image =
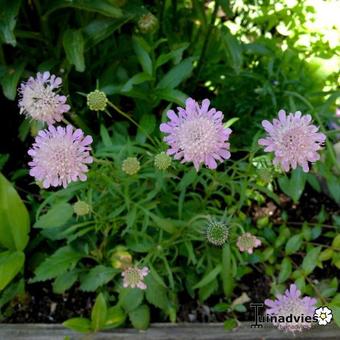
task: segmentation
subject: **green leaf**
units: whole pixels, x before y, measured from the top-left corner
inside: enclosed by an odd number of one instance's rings
[[[281,189],[285,194],[292,198],[295,203],[297,203],[302,194],[305,187],[306,179],[306,175],[300,167],[296,168],[298,169],[293,170],[290,178],[286,176],[279,178],[278,182]]]
[[[226,243],[223,247],[222,254],[222,269],[221,273],[224,293],[227,298],[231,297],[231,295],[233,291],[234,283],[232,267],[232,261],[231,256],[230,245]]]
[[[123,307],[126,312],[129,312],[137,308],[142,302],[144,297],[144,293],[143,290],[136,288],[123,288],[120,290],[119,299],[119,304]]]
[[[23,72],[25,67],[25,63],[23,61],[22,63],[18,63],[14,65],[8,66],[4,75],[2,75],[1,79],[1,83],[4,95],[10,100],[14,100],[17,94],[17,89],[19,80]]]
[[[300,248],[302,244],[303,238],[304,237],[300,234],[299,234],[292,236],[288,241],[285,248],[285,250],[286,254],[289,255],[296,253]]]
[[[23,252],[19,251],[7,251],[0,253],[0,291],[1,291],[9,284],[22,268],[25,261],[25,255]]]
[[[101,286],[107,283],[112,280],[114,276],[118,271],[116,269],[104,266],[105,265],[98,265],[90,270],[86,275],[81,278],[81,282],[80,289],[84,291],[95,291]]]
[[[190,57],[186,59],[185,59],[180,63],[174,67],[168,72],[167,72],[157,85],[157,89],[173,89],[176,87],[191,75],[193,68],[193,62],[194,58]]]
[[[223,125],[224,128],[228,128],[238,121],[240,118],[238,117],[234,117],[230,119],[225,123]]]
[[[63,203],[58,203],[53,206],[52,207],[46,214],[39,217],[39,218],[34,225],[35,228],[52,228],[64,226],[72,216],[73,214],[73,210],[72,206],[68,203],[62,202]]]
[[[336,177],[332,175],[333,176],[327,176],[327,185],[330,193],[334,200],[339,204],[340,204],[340,185],[339,178]]]
[[[278,282],[281,283],[285,282],[290,276],[292,272],[292,264],[290,258],[286,257],[285,257],[282,262],[281,264],[281,268],[279,273]]]
[[[188,97],[188,95],[187,95],[181,91],[174,89],[168,88],[164,88],[166,89],[158,89],[154,92],[158,99],[161,99],[178,104],[178,105],[183,106],[185,105],[185,102]]]
[[[309,250],[303,260],[302,264],[302,268],[304,271],[306,275],[308,275],[313,272],[314,268],[316,267],[318,258],[321,251],[321,247],[316,247],[311,250]]]
[[[126,315],[125,313],[119,305],[111,307],[107,310],[107,317],[106,321],[105,328],[113,328],[121,326],[125,321],[126,317]]]
[[[0,39],[4,42],[13,46],[17,45],[16,44],[16,40],[15,36],[14,31],[16,24],[16,17],[18,14],[21,4],[21,0],[0,0],[0,7],[1,8],[0,15]]]
[[[53,0],[48,2],[48,11],[44,15],[43,20],[47,20],[46,16],[50,15],[50,14],[59,9],[71,7],[72,8],[93,12],[96,12],[109,17],[115,18],[119,18],[123,16],[122,10],[115,6],[109,1],[105,0],[71,0],[73,1],[67,0]]]
[[[340,234],[339,234],[333,239],[332,243],[332,247],[339,249],[340,249]]]
[[[57,294],[62,294],[67,290],[72,287],[73,284],[77,281],[78,277],[78,273],[74,271],[69,271],[65,273],[64,273],[57,277],[53,283],[53,292]]]
[[[121,89],[121,92],[129,92],[133,87],[133,85],[137,85],[143,83],[147,81],[153,80],[153,78],[150,74],[143,72],[137,74],[132,77],[125,83]]]
[[[130,320],[134,328],[142,330],[144,330],[148,328],[150,321],[150,314],[149,307],[146,305],[141,305],[136,309],[130,312],[129,315]]]
[[[69,246],[64,246],[66,247],[59,248],[54,254],[49,257],[39,265],[35,271],[35,277],[30,281],[32,282],[45,281],[57,277],[65,272],[69,269],[75,267],[76,263],[84,256]]]
[[[174,223],[172,223],[171,219],[168,219],[160,217],[154,214],[150,214],[150,215],[158,227],[167,232],[171,234],[173,234],[176,230]]]
[[[235,319],[229,319],[224,322],[224,329],[229,330],[236,328],[238,325],[237,320]]]
[[[63,321],[63,326],[77,332],[86,333],[90,332],[91,330],[91,323],[89,319],[84,318],[80,317],[75,317],[77,318],[72,318],[64,322]]]
[[[194,289],[200,288],[207,285],[211,282],[221,273],[222,267],[219,263],[213,270],[212,270],[203,277],[193,288]]]
[[[29,238],[28,236],[30,224],[29,215],[27,209],[16,191],[9,181],[0,173],[0,245],[11,250],[23,250],[27,245]]]
[[[146,298],[146,300],[150,303],[166,312],[167,312],[169,308],[170,302],[167,295],[167,290],[161,285],[157,282],[156,282],[151,273],[144,278],[147,288],[145,292]]]
[[[166,54],[162,54],[158,57],[156,61],[155,66],[157,68],[161,66],[166,63],[172,59],[173,60],[175,64],[179,63],[182,58],[182,53],[183,55],[184,50],[188,48],[190,44],[188,43],[182,43],[179,47],[172,51]]]
[[[101,292],[97,297],[95,303],[91,312],[91,324],[93,331],[97,331],[101,329],[105,326],[107,317],[107,305],[103,294]]]
[[[151,76],[152,76],[153,72],[152,61],[150,55],[149,57],[148,48],[143,38],[134,36],[132,38],[132,42],[133,48],[142,67],[144,72],[145,73]]]
[[[71,65],[75,65],[75,67],[78,72],[82,72],[85,70],[84,47],[84,40],[81,30],[76,30],[69,29],[64,32],[63,39],[63,45],[65,50],[66,56],[68,60]]]
[[[232,35],[226,27],[223,27],[222,32],[222,40],[224,48],[227,58],[229,61],[230,65],[236,73],[239,73],[241,69],[243,61],[242,48],[238,39],[233,35]]]

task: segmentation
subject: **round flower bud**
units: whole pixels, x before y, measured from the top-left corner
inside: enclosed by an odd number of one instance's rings
[[[161,152],[155,156],[154,164],[157,169],[162,170],[166,170],[171,164],[171,157],[164,152]]]
[[[212,244],[217,246],[221,246],[227,241],[229,234],[229,230],[227,226],[222,222],[212,221],[209,222],[209,224],[206,233],[207,240]]]
[[[122,169],[125,173],[129,175],[133,175],[137,173],[140,169],[140,163],[136,157],[128,157],[128,158],[124,160],[122,165]]]
[[[143,33],[151,33],[155,32],[158,26],[158,20],[153,14],[149,12],[149,13],[142,15],[139,19],[138,24],[139,30]]]
[[[89,214],[91,209],[90,205],[83,201],[77,201],[73,206],[74,213],[78,216],[83,216]]]
[[[125,247],[119,246],[117,246],[111,258],[111,262],[112,266],[113,267],[117,269],[124,269],[130,267],[132,263],[132,257]]]
[[[87,96],[87,105],[91,110],[96,111],[103,111],[105,110],[107,105],[107,101],[108,101],[105,93],[101,91],[97,90],[90,92]]]

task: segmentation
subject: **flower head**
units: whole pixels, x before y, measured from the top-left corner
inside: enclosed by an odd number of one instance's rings
[[[295,169],[298,165],[302,167],[304,172],[308,172],[309,170],[308,162],[314,162],[320,159],[320,156],[317,151],[321,149],[322,145],[326,138],[326,136],[322,133],[318,132],[318,127],[310,123],[312,119],[310,115],[302,115],[298,110],[295,114],[291,113],[287,116],[284,110],[279,111],[278,119],[274,119],[272,124],[266,120],[261,123],[268,134],[268,137],[259,139],[259,144],[265,146],[264,152],[274,152],[275,156],[273,163],[281,165],[284,171],[289,171],[290,168]]]
[[[48,72],[37,73],[36,78],[30,77],[27,82],[21,83],[19,90],[20,97],[19,102],[20,113],[30,117],[33,119],[52,124],[61,121],[64,112],[69,111],[70,107],[66,102],[66,96],[58,95],[57,91],[60,87],[62,83],[62,78],[52,75]]]
[[[258,239],[255,236],[248,232],[246,232],[238,237],[237,244],[237,246],[241,252],[247,252],[250,254],[254,253],[253,252],[253,248],[259,247],[261,245],[261,241]]]
[[[87,105],[91,110],[96,111],[103,111],[106,109],[107,103],[108,101],[105,93],[101,91],[97,90],[90,92],[87,96]]]
[[[122,169],[125,173],[129,175],[133,175],[137,173],[140,169],[140,163],[136,157],[128,157],[128,158],[124,160],[122,165]]]
[[[77,201],[73,206],[74,213],[78,216],[84,216],[90,213],[91,210],[91,206],[87,203],[84,201]]]
[[[178,114],[171,110],[166,114],[171,121],[160,125],[160,130],[168,135],[163,139],[170,147],[167,153],[174,156],[175,159],[182,159],[182,163],[189,162],[193,162],[197,172],[203,162],[209,169],[214,169],[218,166],[216,160],[221,161],[230,158],[230,154],[229,150],[230,144],[227,142],[231,133],[231,129],[223,127],[222,118],[223,120],[223,113],[214,109],[209,109],[210,101],[207,99],[203,100],[201,107],[195,100],[190,98],[186,100],[186,105],[185,109],[178,107]]]
[[[91,149],[92,136],[85,136],[82,130],[78,129],[74,131],[73,127],[69,125],[65,128],[60,126],[56,127],[51,125],[46,129],[39,132],[31,149],[27,152],[32,157],[32,161],[28,164],[31,166],[30,175],[43,182],[43,187],[48,188],[51,186],[56,187],[61,185],[65,188],[70,182],[79,180],[84,181],[87,179],[86,173],[88,169],[86,164],[92,163],[93,160],[89,153]]]
[[[144,268],[140,269],[136,266],[131,266],[122,272],[123,280],[123,287],[127,288],[127,287],[144,289],[148,288],[144,282],[144,277],[148,275],[149,271],[150,270],[146,267],[142,267]]]
[[[295,284],[291,284],[289,289],[285,291],[284,295],[279,294],[275,297],[278,299],[274,300],[265,299],[265,303],[267,307],[266,313],[269,315],[278,317],[278,322],[273,322],[280,330],[293,332],[300,331],[310,328],[312,324],[311,322],[304,322],[305,318],[309,316],[313,318],[315,307],[316,301],[314,298],[306,297],[301,298],[301,292],[297,288]],[[286,318],[291,315],[293,315],[292,322],[288,322],[285,320],[282,322],[280,322],[280,316]],[[295,321],[294,316],[300,316],[298,322]],[[302,320],[302,315],[304,315],[304,319]]]
[[[161,152],[155,156],[154,163],[155,167],[160,170],[166,170],[171,164],[171,157],[164,152]]]
[[[158,26],[158,19],[150,12],[148,12],[140,17],[138,21],[138,25],[139,29],[142,33],[152,33],[156,31]]]
[[[208,225],[206,232],[206,236],[208,241],[212,244],[217,246],[221,246],[227,241],[229,234],[229,229],[225,223],[212,220],[211,220]]]

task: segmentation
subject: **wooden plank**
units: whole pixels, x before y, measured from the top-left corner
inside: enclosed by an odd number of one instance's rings
[[[262,328],[251,328],[249,323],[243,323],[237,329],[230,331],[224,330],[222,324],[164,324],[152,324],[150,328],[146,331],[139,331],[132,329],[116,329],[95,334],[78,334],[66,329],[62,325],[56,324],[0,324],[0,340],[22,339],[29,340],[63,340],[68,335],[73,340],[107,340],[109,339],[126,340],[200,340],[204,339],[211,340],[239,339],[243,340],[256,339],[266,340],[273,339],[277,340],[280,339],[321,339],[336,340],[340,339],[340,328],[337,328],[334,324],[325,326],[319,326],[305,332],[297,334],[294,338],[291,334],[286,334],[269,325]]]

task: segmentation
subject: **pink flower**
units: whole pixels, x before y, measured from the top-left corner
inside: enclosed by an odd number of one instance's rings
[[[308,297],[301,298],[301,292],[297,288],[295,284],[291,284],[289,289],[285,291],[284,295],[279,294],[275,297],[278,299],[274,300],[265,299],[265,304],[270,308],[267,308],[266,313],[269,315],[278,317],[278,322],[274,322],[272,323],[280,329],[280,330],[293,332],[300,331],[306,329],[311,328],[312,324],[311,322],[305,322],[305,318],[308,316],[313,318],[314,313],[315,309],[316,299]],[[288,322],[284,320],[280,323],[280,317],[285,319],[292,314],[292,322]],[[294,317],[301,317],[297,323],[294,318]],[[303,314],[304,320],[301,319]]]
[[[268,134],[267,138],[261,138],[258,143],[261,145],[265,146],[264,152],[274,152],[275,156],[273,163],[276,165],[281,164],[284,171],[289,171],[290,168],[295,169],[298,165],[302,167],[304,172],[308,172],[309,170],[308,162],[315,162],[321,158],[317,151],[321,149],[322,145],[326,138],[324,134],[318,132],[318,127],[311,124],[312,117],[308,115],[301,116],[301,112],[297,111],[295,114],[291,113],[287,116],[284,110],[279,110],[279,119],[274,119],[272,124],[266,120],[261,123]]]
[[[92,163],[93,160],[89,153],[91,149],[92,137],[88,136],[84,137],[83,131],[79,129],[74,131],[73,127],[69,124],[66,128],[58,126],[57,128],[51,125],[46,129],[39,132],[31,149],[27,152],[32,158],[32,162],[28,163],[31,166],[30,175],[34,177],[39,181],[43,181],[44,188],[54,187],[63,185],[64,189],[70,182],[79,180],[84,181],[88,178],[85,173],[88,171],[86,164]]]
[[[128,287],[134,288],[136,287],[144,290],[144,289],[148,288],[144,282],[144,277],[148,275],[149,271],[148,267],[144,267],[141,269],[135,266],[133,266],[128,268],[122,272],[123,280],[123,287],[127,288]]]
[[[160,130],[168,135],[163,139],[170,147],[167,153],[174,156],[175,159],[182,159],[181,163],[189,162],[193,162],[197,172],[203,162],[209,169],[214,169],[218,166],[216,160],[221,161],[230,158],[230,154],[229,150],[230,144],[227,142],[231,133],[231,129],[223,127],[223,113],[214,109],[209,109],[210,101],[207,99],[203,100],[201,107],[195,100],[188,98],[186,101],[186,105],[185,109],[178,107],[178,114],[171,110],[168,111],[167,115],[170,121],[160,125]]]
[[[237,244],[237,246],[241,252],[247,252],[250,254],[254,253],[253,252],[253,248],[259,247],[261,245],[261,241],[258,239],[255,236],[248,232],[246,232],[238,237]]]
[[[65,112],[69,111],[70,106],[66,104],[66,97],[57,94],[56,92],[62,84],[62,79],[53,75],[48,72],[42,74],[38,72],[36,78],[30,77],[27,82],[21,84],[19,90],[20,98],[19,103],[20,113],[30,117],[33,119],[52,124],[61,120]]]

